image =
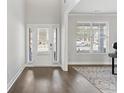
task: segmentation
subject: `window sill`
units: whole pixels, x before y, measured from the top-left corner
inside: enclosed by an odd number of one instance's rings
[[[76,53],[76,55],[108,55],[108,53]]]

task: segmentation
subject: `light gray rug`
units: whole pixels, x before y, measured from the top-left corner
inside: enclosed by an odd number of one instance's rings
[[[73,68],[80,73],[90,82],[102,92],[105,93],[117,93],[117,77],[116,75],[112,75],[111,68],[111,66],[74,66]]]

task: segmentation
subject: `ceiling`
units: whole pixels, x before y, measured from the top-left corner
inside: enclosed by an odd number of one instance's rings
[[[112,13],[110,12],[114,13],[112,12],[116,13],[117,9],[117,0],[80,0],[80,1],[77,5],[77,6],[72,9],[71,13],[100,13],[98,12],[102,13],[100,12],[105,13],[103,12]]]

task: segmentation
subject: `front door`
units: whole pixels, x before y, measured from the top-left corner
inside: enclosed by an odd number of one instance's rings
[[[59,56],[60,52],[59,51],[60,43],[59,39],[60,41],[59,33],[60,35],[59,30],[59,25],[55,25],[54,23],[54,25],[50,24],[51,25],[47,25],[37,24],[39,25],[29,24],[31,25],[27,25],[27,33],[28,31],[27,36],[28,41],[27,44],[28,48],[26,49],[28,50],[27,53],[28,63],[29,63],[35,66],[35,65],[38,66],[48,66],[56,64],[59,64]]]

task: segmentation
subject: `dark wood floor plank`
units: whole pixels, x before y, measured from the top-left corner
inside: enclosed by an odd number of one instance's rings
[[[60,68],[56,67],[53,68],[49,67],[45,68],[47,67],[42,68],[38,67],[33,67],[29,68],[25,68],[25,69],[21,75],[15,83],[8,93],[102,93],[91,84],[81,75],[72,68],[70,67],[68,72],[63,72]]]

